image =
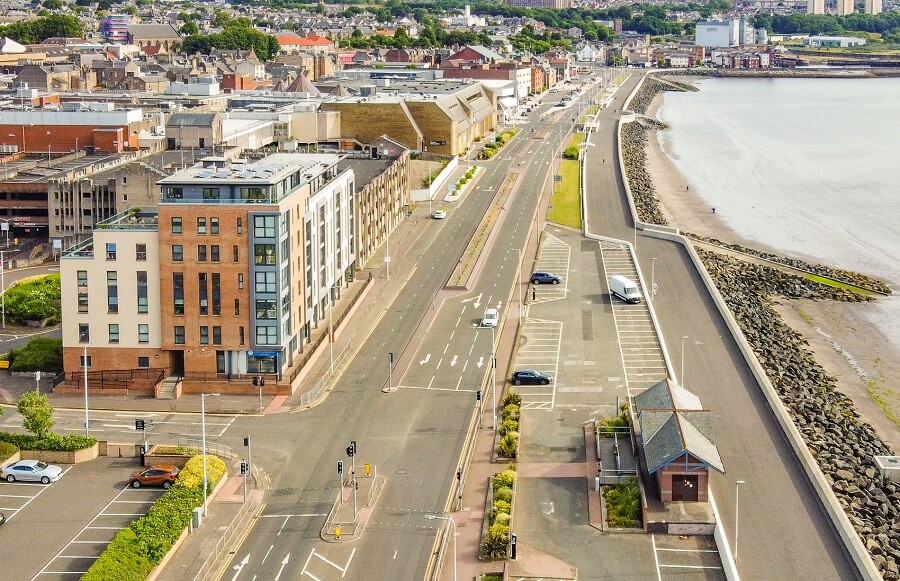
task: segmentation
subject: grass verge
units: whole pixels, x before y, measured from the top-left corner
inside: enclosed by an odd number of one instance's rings
[[[581,213],[580,181],[581,177],[580,162],[576,160],[564,160],[560,161],[559,173],[562,177],[560,182],[554,182],[555,186],[547,216],[547,220],[554,223],[580,230],[582,226]],[[584,135],[576,132],[568,147],[576,146],[584,141]]]

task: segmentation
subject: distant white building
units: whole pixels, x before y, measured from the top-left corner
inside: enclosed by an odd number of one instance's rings
[[[603,57],[603,48],[595,46],[590,43],[585,42],[577,46],[575,52],[577,62],[593,62],[605,60]]]
[[[754,44],[755,40],[754,30],[748,20],[744,16],[730,20],[708,21],[701,20],[696,23],[695,35],[695,44],[708,48],[720,48]]]
[[[838,15],[843,16],[853,14],[855,10],[855,4],[854,0],[836,0],[836,11]]]
[[[857,37],[833,36],[822,36],[812,35],[804,40],[804,45],[811,47],[837,47],[844,48],[856,46],[862,46],[866,44],[866,39]]]
[[[808,0],[807,5],[807,14],[825,14],[825,0]]]
[[[865,14],[873,14],[873,15],[882,13],[882,0],[865,0],[864,8]]]

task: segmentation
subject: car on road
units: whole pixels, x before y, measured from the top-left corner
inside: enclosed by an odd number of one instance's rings
[[[143,486],[161,486],[166,489],[170,488],[175,481],[180,471],[177,466],[165,465],[154,465],[148,468],[136,471],[131,476],[129,480],[129,485],[134,488],[139,488]]]
[[[494,308],[488,308],[484,313],[481,323],[481,327],[497,327],[499,319],[499,314],[498,309]]]
[[[536,285],[541,284],[561,284],[561,278],[554,274],[547,272],[540,272],[534,272],[531,276],[531,283]]]
[[[40,482],[44,484],[48,484],[59,479],[62,473],[62,468],[55,465],[51,465],[39,460],[22,460],[13,464],[3,467],[0,471],[0,476],[8,482],[23,481]]]
[[[511,378],[511,382],[515,385],[549,385],[554,380],[551,376],[545,373],[536,370],[528,369],[527,369],[514,372]]]
[[[447,214],[446,210],[439,209],[434,212],[432,216],[435,219],[443,219],[445,218]]]

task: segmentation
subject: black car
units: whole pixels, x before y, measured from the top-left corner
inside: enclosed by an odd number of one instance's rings
[[[561,278],[554,274],[547,272],[534,272],[531,277],[532,284],[557,284],[561,283]]]
[[[526,384],[537,385],[548,385],[554,380],[551,376],[542,372],[534,370],[521,370],[513,373],[511,381],[515,386]]]

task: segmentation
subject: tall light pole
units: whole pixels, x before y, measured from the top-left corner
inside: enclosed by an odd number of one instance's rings
[[[423,517],[428,520],[438,520],[449,521],[451,528],[451,532],[453,536],[453,580],[457,581],[457,558],[456,535],[456,527],[455,522],[452,517],[445,517],[431,514],[427,514]]]
[[[46,135],[47,133],[48,147],[48,168],[50,167],[51,163],[51,132],[47,130]]]
[[[8,250],[0,251],[0,301],[2,301],[2,318],[2,329],[5,330],[5,268],[5,254]],[[7,231],[7,248],[8,246],[8,229]]]
[[[656,287],[655,282],[655,265],[657,258],[653,256],[651,266],[651,300],[655,298]]]
[[[84,420],[85,428],[85,436],[89,436],[89,418],[88,395],[88,364],[87,347],[90,345],[85,336],[85,342],[83,346],[83,355],[84,377],[84,394],[85,416]]]
[[[497,429],[497,418],[496,373],[496,358],[495,327],[488,327],[491,331],[491,381],[492,403],[492,429],[496,431]],[[486,327],[476,326],[476,332]]]
[[[201,393],[201,421],[202,443],[203,482],[203,493],[204,497],[203,502],[203,512],[204,516],[208,516],[208,487],[207,464],[207,450],[206,441],[205,418],[205,396],[218,396],[218,393],[207,394],[205,393]]]
[[[738,556],[738,541],[739,527],[738,529],[739,521],[739,495],[740,485],[745,484],[745,481],[741,480],[737,480],[735,488],[736,493],[735,496],[735,526],[734,549],[734,559],[736,563]]]
[[[683,336],[681,342],[681,364],[680,383],[681,387],[685,387],[684,382],[684,371],[685,353],[684,348],[685,350],[685,340],[688,339],[688,336]]]
[[[518,288],[519,316],[521,317],[523,307],[522,302],[521,276],[522,258],[522,252],[521,248],[517,248],[517,260],[516,281],[516,285]]]

